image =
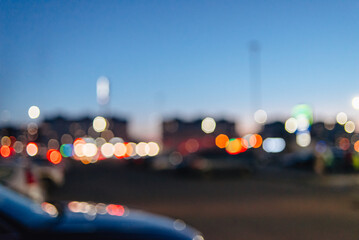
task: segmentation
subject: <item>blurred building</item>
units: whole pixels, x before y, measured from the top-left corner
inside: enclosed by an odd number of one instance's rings
[[[214,131],[211,133],[205,133],[201,127],[202,123],[202,119],[198,119],[193,121],[186,121],[179,119],[173,119],[162,122],[162,136],[163,146],[164,150],[177,150],[185,154],[186,153],[194,152],[202,149],[214,147],[215,145],[215,138],[220,134],[226,134],[229,138],[237,136],[235,129],[235,123],[226,120],[222,120],[216,121],[216,125]]]
[[[38,141],[46,143],[51,139],[54,139],[60,142],[65,142],[64,137],[74,139],[81,137],[91,137],[93,138],[102,137],[108,141],[114,137],[119,137],[124,139],[125,141],[129,139],[128,134],[127,127],[128,125],[127,120],[123,119],[115,118],[106,118],[107,122],[106,130],[102,132],[96,132],[93,127],[93,118],[86,117],[78,119],[67,119],[61,116],[57,116],[57,117],[45,119],[39,126],[39,132]]]

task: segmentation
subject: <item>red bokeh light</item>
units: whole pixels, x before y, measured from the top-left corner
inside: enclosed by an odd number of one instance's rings
[[[5,158],[10,156],[11,154],[11,150],[9,146],[5,146],[5,145],[0,148],[0,153],[2,157],[6,157]]]
[[[121,205],[120,205],[111,204],[106,207],[107,212],[111,215],[122,216],[124,215],[125,211],[124,207]]]
[[[51,149],[49,150],[48,150],[47,154],[47,158],[51,163],[55,164],[59,164],[62,160],[62,156],[60,152],[57,150]]]

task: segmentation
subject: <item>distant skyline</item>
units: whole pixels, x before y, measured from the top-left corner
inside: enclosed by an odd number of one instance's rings
[[[156,135],[156,122],[159,116],[193,118],[211,116],[239,121],[244,131],[253,123],[253,114],[249,62],[249,42],[255,39],[261,46],[261,94],[262,109],[267,110],[269,121],[288,118],[293,106],[300,103],[312,105],[316,118],[335,117],[336,113],[343,111],[359,124],[359,112],[352,108],[350,99],[359,94],[359,2],[354,1],[164,1],[9,1],[0,0],[0,104],[1,124],[13,123],[20,124],[29,121],[27,110],[32,104],[41,108],[41,117],[62,114],[66,116],[102,115],[106,112],[119,116],[127,117],[132,123],[130,132],[139,136]],[[96,81],[101,76],[109,77],[111,84],[111,100],[108,108],[101,110],[96,101]],[[8,122],[4,122],[6,111],[10,117]]]

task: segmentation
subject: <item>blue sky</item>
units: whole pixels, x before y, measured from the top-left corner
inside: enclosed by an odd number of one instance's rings
[[[270,119],[287,118],[293,106],[299,103],[310,103],[318,117],[334,117],[337,112],[345,111],[354,119],[359,115],[351,108],[351,98],[359,93],[359,2],[355,1],[156,1],[0,1],[0,112],[7,110],[10,114],[10,122],[21,123],[28,121],[27,110],[31,105],[39,105],[43,117],[61,113],[68,116],[95,115],[103,113],[96,101],[96,80],[101,76],[107,76],[111,82],[111,102],[109,107],[111,114],[127,116],[133,123],[133,131],[150,133],[156,113],[165,117],[178,116],[190,118],[208,115],[235,119],[247,125],[252,114],[250,84],[248,42],[256,39],[261,45],[262,108],[267,111]]]

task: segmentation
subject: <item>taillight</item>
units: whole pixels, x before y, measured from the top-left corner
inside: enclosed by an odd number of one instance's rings
[[[30,169],[26,169],[25,172],[26,182],[29,184],[35,183],[35,179],[33,174]]]

